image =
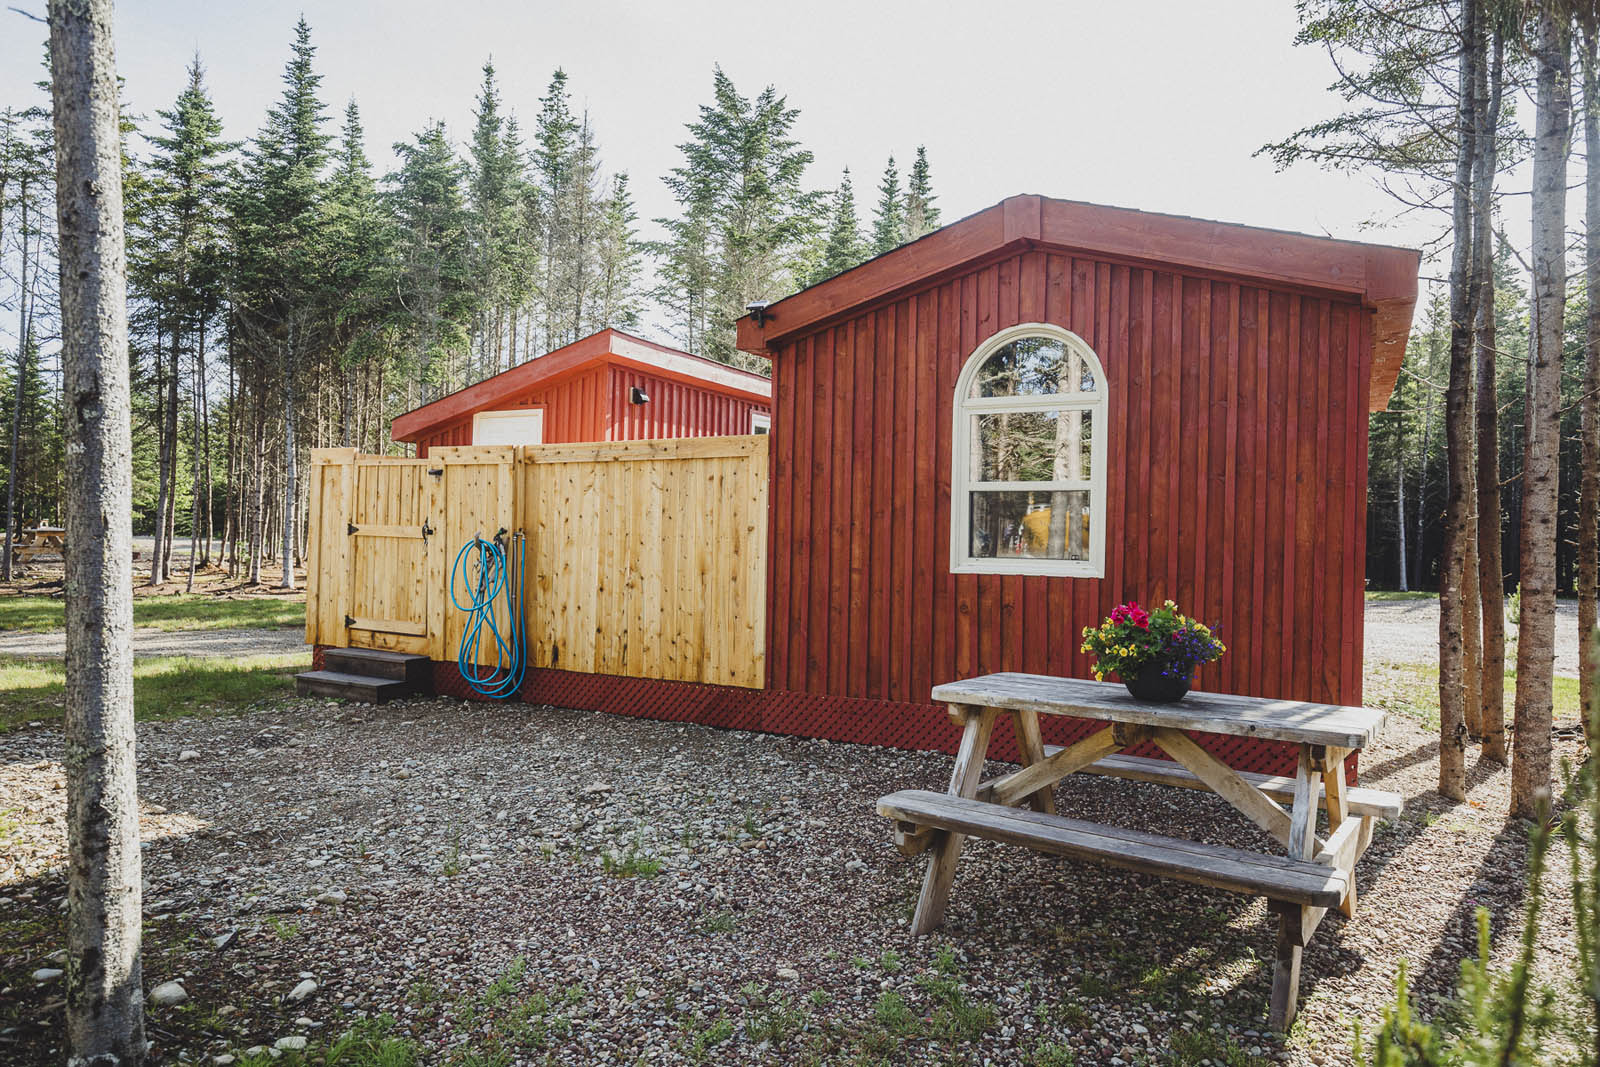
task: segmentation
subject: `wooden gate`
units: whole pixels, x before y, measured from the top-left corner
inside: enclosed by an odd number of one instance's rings
[[[456,554],[471,538],[521,530],[526,533],[527,561],[524,608],[530,667],[757,687],[764,685],[767,437],[754,436],[571,445],[436,447],[425,460],[362,456],[349,449],[312,450],[306,640],[315,645],[382,648],[451,662],[458,653],[467,616],[452,604],[449,588]]]

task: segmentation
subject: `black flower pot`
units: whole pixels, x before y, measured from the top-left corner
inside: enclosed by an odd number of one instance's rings
[[[1167,673],[1171,662],[1164,656],[1144,665],[1134,677],[1122,677],[1126,688],[1138,700],[1150,703],[1170,703],[1180,701],[1189,691],[1193,671],[1177,670]]]

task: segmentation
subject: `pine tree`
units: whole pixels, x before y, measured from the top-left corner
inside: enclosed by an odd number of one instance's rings
[[[540,295],[543,307],[543,344],[546,351],[558,347],[569,320],[564,294],[573,271],[569,260],[573,202],[571,184],[579,125],[572,115],[565,71],[558,68],[553,75],[537,117],[533,154],[536,201],[542,240],[543,269]]]
[[[375,365],[391,360],[383,328],[395,305],[392,290],[387,284],[394,232],[378,194],[364,143],[364,131],[357,102],[353,99],[348,103],[324,205],[324,231],[328,246],[329,289],[334,296],[330,356],[339,387],[337,443],[346,447],[358,444],[357,379],[370,375]]]
[[[832,222],[821,262],[808,283],[815,284],[852,268],[867,259],[867,251],[860,233],[860,227],[849,170],[846,168],[834,197]]]
[[[474,129],[469,152],[468,200],[474,296],[473,345],[483,375],[500,371],[509,301],[516,289],[522,159],[514,128],[503,115],[492,60],[483,64],[484,79],[476,102]]]
[[[892,154],[888,160],[879,188],[879,197],[874,220],[872,253],[880,255],[892,250],[904,242],[906,238],[906,221],[901,186],[897,166]]]
[[[463,194],[467,168],[450,146],[443,123],[434,122],[409,141],[394,145],[401,167],[389,177],[386,197],[397,230],[395,290],[402,295],[397,326],[412,353],[423,389],[422,401],[459,387],[474,304],[468,233],[469,220]]]
[[[255,430],[260,455],[270,377],[278,383],[278,414],[283,434],[280,507],[282,586],[294,586],[294,551],[300,516],[297,512],[298,385],[301,374],[310,367],[328,298],[323,179],[331,136],[322,130],[328,118],[317,93],[322,78],[313,68],[315,50],[304,18],[297,23],[291,58],[283,74],[284,90],[249,151],[235,203],[233,226],[236,255],[235,325],[253,350],[252,373],[257,409]],[[253,518],[255,548],[263,548],[265,514],[259,500],[264,471],[255,478],[258,499]],[[252,558],[252,578],[260,574],[256,559]]]
[[[761,367],[765,362],[744,357],[735,347],[735,323],[750,302],[775,299],[793,290],[804,276],[803,249],[818,229],[820,196],[803,188],[804,175],[814,156],[795,141],[791,133],[799,113],[770,85],[752,100],[741,95],[719,66],[713,73],[713,103],[701,107],[698,121],[688,124],[689,139],[679,146],[685,159],[665,180],[680,205],[678,217],[659,220],[669,236],[654,247],[660,261],[658,297],[674,320],[680,342],[691,351],[731,364]]]
[[[597,328],[634,329],[641,315],[639,285],[643,251],[637,237],[637,216],[629,189],[627,173],[615,175],[605,205],[595,253],[596,281],[594,320]]]
[[[925,146],[918,146],[914,163],[909,175],[904,214],[904,241],[913,241],[940,227],[940,209],[933,203],[937,199],[932,191],[930,170]]]

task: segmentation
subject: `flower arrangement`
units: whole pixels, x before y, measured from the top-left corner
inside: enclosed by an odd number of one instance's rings
[[[1169,600],[1151,612],[1132,601],[1117,606],[1099,627],[1085,627],[1081,651],[1095,656],[1094,672],[1097,681],[1115,671],[1137,696],[1147,695],[1135,686],[1141,683],[1152,699],[1178,700],[1186,691],[1197,667],[1220,657],[1227,649],[1206,624],[1180,613],[1173,600]],[[1174,690],[1174,696],[1159,695]]]

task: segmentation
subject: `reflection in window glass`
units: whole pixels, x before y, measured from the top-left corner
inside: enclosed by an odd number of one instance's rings
[[[972,439],[976,444],[974,481],[1088,481],[1092,473],[1092,435],[1094,412],[1088,409],[1030,410],[972,415]]]
[[[1094,393],[1098,386],[1088,363],[1059,339],[1046,336],[1020,338],[1001,347],[986,359],[973,379],[969,396],[975,398]]]
[[[1090,492],[1086,491],[975,491],[970,494],[969,554],[972,558],[1080,560],[1089,560],[1091,524]]]

